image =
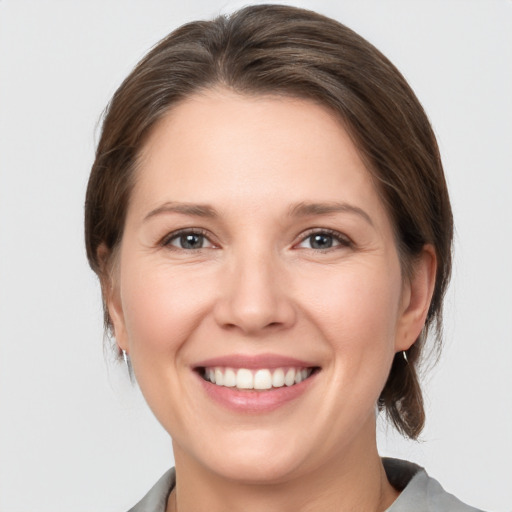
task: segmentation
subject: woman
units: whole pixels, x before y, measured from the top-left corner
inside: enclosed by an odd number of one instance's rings
[[[158,511],[247,510],[472,510],[447,493],[419,467],[403,461],[381,460],[376,449],[376,408],[383,409],[401,433],[416,439],[425,421],[417,370],[428,331],[440,332],[442,300],[450,274],[452,216],[437,145],[428,120],[410,88],[395,67],[366,41],[339,23],[308,11],[282,6],[256,6],[210,22],[189,23],[172,33],[147,55],[116,92],[107,113],[89,183],[86,202],[86,242],[90,265],[100,278],[105,306],[105,321],[135,375],[149,406],[173,439],[176,470],[167,473],[133,510]]]

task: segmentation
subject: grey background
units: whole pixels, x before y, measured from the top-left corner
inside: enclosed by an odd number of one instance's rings
[[[98,283],[86,263],[82,237],[83,197],[96,139],[98,118],[116,87],[147,49],[176,26],[193,19],[210,17],[249,3],[211,0],[172,1],[98,0],[84,2],[0,0],[0,512],[121,511],[128,509],[172,463],[171,443],[110,353],[103,350],[101,307]],[[417,460],[450,491],[478,507],[502,512],[512,510],[512,273],[510,264],[512,249],[511,165],[512,161],[512,2],[508,0],[436,0],[312,1],[293,2],[337,18],[369,39],[401,69],[427,109],[439,139],[452,198],[457,229],[454,279],[446,300],[446,344],[440,364],[426,378],[428,423],[421,443],[406,442],[383,425],[379,436],[382,453]]]

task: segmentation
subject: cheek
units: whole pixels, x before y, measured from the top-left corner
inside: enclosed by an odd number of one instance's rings
[[[123,270],[125,276],[121,275],[121,297],[129,346],[133,356],[157,359],[166,353],[176,353],[200,321],[209,303],[211,293],[207,284],[208,280],[191,272],[172,271],[165,265],[145,265],[143,273],[128,261]]]
[[[391,262],[387,265],[378,266],[366,265],[345,266],[341,272],[329,272],[324,275],[320,273],[316,276],[305,276],[302,296],[308,297],[303,303],[317,326],[322,331],[324,339],[328,340],[333,351],[343,353],[343,361],[350,360],[354,362],[366,358],[374,358],[376,365],[383,354],[393,353],[397,326],[401,293],[400,266]],[[313,291],[307,283],[317,283]]]

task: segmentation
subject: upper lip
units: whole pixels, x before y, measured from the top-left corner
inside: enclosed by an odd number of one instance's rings
[[[252,355],[237,354],[215,357],[201,361],[194,365],[195,368],[216,367],[224,367],[254,369],[267,368],[269,369],[284,367],[307,368],[319,366],[307,361],[281,355],[266,353],[268,354]]]

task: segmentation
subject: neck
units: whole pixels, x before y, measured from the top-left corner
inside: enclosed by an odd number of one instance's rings
[[[371,444],[354,442],[348,449],[334,455],[320,467],[315,467],[308,471],[299,472],[279,482],[254,484],[225,478],[199,464],[178,447],[174,445],[177,479],[176,486],[168,502],[167,512],[224,512],[228,510],[250,512],[309,512],[321,510],[327,512],[345,512],[359,510],[382,512],[389,507],[399,494],[388,482],[373,436]]]

